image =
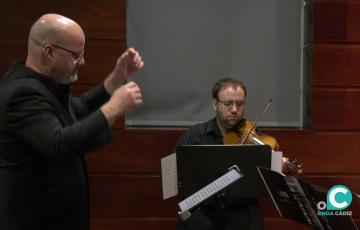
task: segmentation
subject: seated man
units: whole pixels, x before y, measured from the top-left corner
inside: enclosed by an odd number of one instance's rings
[[[212,88],[212,107],[216,113],[216,117],[204,123],[198,124],[190,128],[177,142],[176,147],[182,145],[214,145],[223,144],[223,136],[230,130],[234,129],[242,122],[245,109],[246,95],[246,87],[241,81],[231,78],[225,78],[218,81]],[[205,205],[193,212],[193,215],[187,220],[183,222],[178,222],[176,229],[179,230],[191,229],[202,230],[232,230],[247,229],[252,230],[259,229],[263,229],[263,217],[257,199],[253,198],[242,198],[232,199],[224,197],[220,195],[213,199]]]

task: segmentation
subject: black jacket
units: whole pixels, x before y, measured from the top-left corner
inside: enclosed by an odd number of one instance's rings
[[[85,164],[83,156],[87,152],[97,148],[111,141],[111,130],[104,116],[98,108],[110,98],[102,84],[78,98],[70,97],[68,86],[62,86],[55,83],[51,78],[41,75],[26,67],[20,62],[13,62],[0,82],[0,229],[14,230],[27,229],[39,230],[44,229],[88,229],[89,221],[89,207],[88,184]]]

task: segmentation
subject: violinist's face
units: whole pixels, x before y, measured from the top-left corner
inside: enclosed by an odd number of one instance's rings
[[[243,116],[245,109],[245,94],[244,90],[240,87],[234,87],[230,86],[220,90],[218,94],[218,99],[212,99],[212,105],[216,113],[218,121],[223,128],[228,129],[234,128],[237,124],[238,125]]]

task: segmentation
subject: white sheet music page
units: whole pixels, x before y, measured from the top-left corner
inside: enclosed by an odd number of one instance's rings
[[[226,187],[242,177],[244,176],[241,173],[234,169],[231,169],[231,170],[211,183],[201,189],[184,200],[182,201],[178,204],[182,212],[190,209],[201,203],[213,195]]]
[[[283,154],[281,151],[272,151],[271,162],[271,170],[278,171],[276,172],[282,173],[282,166],[283,160],[282,162]]]
[[[161,172],[162,180],[163,198],[164,200],[178,194],[177,175],[176,153],[173,153],[161,159]]]

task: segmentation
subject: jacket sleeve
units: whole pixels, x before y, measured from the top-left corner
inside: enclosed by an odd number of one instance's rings
[[[100,110],[95,110],[81,120],[80,121],[64,122],[65,110],[61,112],[54,106],[53,102],[44,92],[40,91],[35,87],[29,84],[12,90],[10,94],[5,99],[7,102],[2,110],[4,121],[6,131],[11,135],[34,151],[49,158],[60,159],[81,155],[89,151],[100,147],[107,143],[111,142],[112,138],[111,130],[104,116]]]
[[[70,103],[75,113],[76,118],[79,120],[85,117],[101,107],[103,104],[109,100],[110,96],[105,89],[104,84],[100,84],[83,94],[79,97],[70,97]]]

